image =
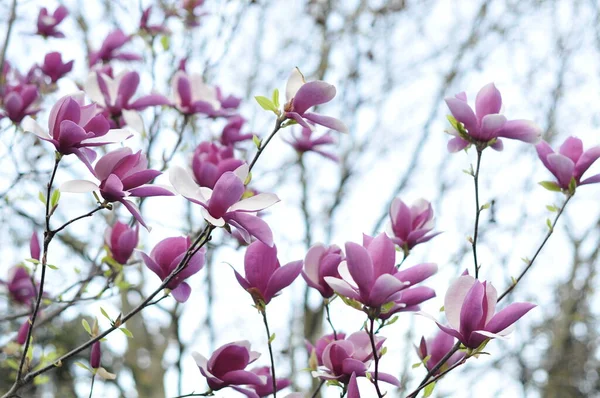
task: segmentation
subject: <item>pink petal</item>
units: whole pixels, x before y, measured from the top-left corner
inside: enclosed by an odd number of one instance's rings
[[[191,288],[186,282],[182,282],[174,289],[171,292],[175,300],[181,303],[186,302],[188,299],[191,293]]]
[[[560,147],[558,152],[562,155],[567,157],[573,161],[573,163],[577,163],[579,159],[583,153],[583,144],[581,140],[575,137],[568,137],[565,141]]]
[[[309,112],[305,112],[303,115],[304,118],[309,121],[314,123],[331,129],[337,131],[341,133],[348,133],[348,128],[345,123],[338,119],[333,117],[321,115],[316,113]]]
[[[575,170],[575,175],[576,179],[580,179],[581,177],[598,158],[600,158],[600,145],[595,147],[591,148],[584,152],[580,158],[576,161]]]
[[[459,152],[469,146],[470,144],[469,142],[459,137],[454,137],[448,142],[447,146],[447,150],[451,153]]]
[[[497,114],[490,114],[483,117],[481,124],[481,128],[477,134],[471,133],[474,138],[484,141],[488,141],[493,138],[497,137],[497,132],[507,121],[505,116]]]
[[[475,278],[469,275],[463,275],[453,282],[447,290],[444,301],[444,307],[447,320],[451,327],[456,330],[460,330],[460,316],[463,303],[467,294],[471,288],[476,282]]]
[[[265,299],[267,303],[278,293],[293,282],[299,275],[302,269],[302,261],[298,260],[287,264],[277,269],[269,279],[267,288],[265,292]]]
[[[454,118],[459,122],[463,123],[465,127],[470,134],[476,133],[478,129],[478,124],[477,119],[473,111],[466,102],[456,98],[446,98],[445,101],[451,112]]]
[[[348,269],[352,277],[359,287],[361,294],[367,295],[370,291],[374,281],[374,274],[372,261],[367,250],[362,246],[352,242],[347,242],[345,246],[346,250],[347,261]]]
[[[495,87],[494,83],[489,83],[480,90],[477,95],[475,104],[476,106],[476,113],[479,120],[481,120],[487,115],[493,114],[497,114],[500,112],[502,104],[502,99],[499,90]]]
[[[240,212],[236,212],[228,213],[224,216],[227,222],[231,224],[240,230],[240,232],[245,231],[260,241],[269,246],[273,246],[273,238],[271,229],[266,222],[259,217],[251,214]]]
[[[550,154],[547,158],[548,163],[550,167],[550,171],[554,174],[562,188],[567,189],[573,176],[575,166],[572,160],[565,156],[558,154]]]
[[[535,304],[527,303],[513,303],[508,306],[496,314],[485,326],[485,330],[494,333],[499,333],[507,328],[536,306]]]
[[[509,120],[496,132],[496,136],[519,140],[528,143],[535,144],[540,141],[541,133],[541,129],[531,121],[527,120]]]

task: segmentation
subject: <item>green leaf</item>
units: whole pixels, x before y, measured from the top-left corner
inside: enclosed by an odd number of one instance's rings
[[[415,369],[421,366],[422,364],[422,362],[418,362],[413,364],[410,366],[414,369]]]
[[[19,369],[19,365],[16,360],[12,358],[8,358],[3,362],[11,368],[15,370],[17,370]]]
[[[45,206],[46,200],[44,193],[40,191],[38,194],[38,198]]]
[[[36,376],[33,382],[34,385],[41,385],[46,383],[50,380],[49,376],[45,375]]]
[[[279,100],[279,91],[277,88],[273,91],[272,100],[272,101],[276,108],[279,109],[280,105]]]
[[[252,178],[252,172],[249,172],[247,177],[245,181],[244,180],[244,185],[248,185],[251,182]]]
[[[397,316],[395,316],[390,319],[390,320],[386,322],[386,326],[387,326],[391,325],[397,321],[399,317]]]
[[[123,332],[128,338],[134,338],[133,334],[126,328],[124,327],[122,327],[118,329]]]
[[[426,363],[431,359],[431,355],[427,355],[426,357],[422,359],[422,363],[424,364],[428,364]]]
[[[577,186],[577,183],[574,177],[572,177],[569,184],[569,192],[570,194],[574,194]]]
[[[59,268],[57,266],[50,264],[46,264],[47,267],[54,270],[58,270]]]
[[[561,191],[561,187],[557,184],[555,182],[549,181],[542,181],[538,183],[540,185],[546,189],[550,191],[556,192],[560,192]]]
[[[254,135],[253,134],[252,140],[255,145],[258,148],[256,149],[260,149],[261,145],[261,141],[258,136]]]
[[[551,220],[549,218],[547,219],[546,220],[546,224],[550,231],[553,231],[553,228]]]
[[[61,194],[59,189],[57,189],[52,193],[51,200],[51,207],[54,207],[58,205],[60,198]]]
[[[101,307],[100,308],[101,314],[111,322],[112,322],[112,320],[105,310]]]
[[[381,306],[381,313],[384,314],[388,313],[393,307],[395,303],[395,302],[391,301],[393,302],[389,302]]]
[[[276,334],[274,333],[270,336],[269,341],[269,343],[271,343],[275,340],[276,336]]]
[[[386,354],[387,352],[387,347],[384,347],[381,351],[379,356],[380,358]]]
[[[36,259],[30,258],[28,259],[26,259],[26,261],[37,265],[38,264],[40,264],[40,261]]]
[[[255,96],[255,98],[258,103],[263,109],[268,111],[277,112],[278,109],[272,101],[266,97],[262,96]]]
[[[160,43],[164,51],[168,51],[170,47],[170,40],[169,36],[165,35],[163,35],[160,40]]]
[[[492,206],[491,205],[490,203],[485,203],[487,204],[482,205],[480,210],[483,210],[488,209]]]
[[[558,210],[558,208],[556,206],[552,205],[547,205],[546,208],[551,212],[557,212]]]
[[[423,397],[426,398],[431,396],[434,390],[436,383],[437,382],[432,382],[431,384],[427,385],[424,389],[424,393]]]
[[[75,362],[75,365],[79,366],[79,367],[84,369],[88,371],[91,371],[91,369],[87,366],[84,364],[80,362]]]
[[[454,129],[458,131],[459,129],[459,124],[457,120],[451,115],[447,115],[447,119],[450,123]]]
[[[85,330],[90,336],[92,335],[91,328],[89,324],[86,319],[82,319],[82,325]]]
[[[445,308],[444,306],[441,306],[439,310],[439,312],[444,312]]]
[[[362,304],[361,304],[356,300],[349,298],[346,297],[338,294],[338,295],[342,300],[345,304],[353,308],[360,310],[362,310]]]

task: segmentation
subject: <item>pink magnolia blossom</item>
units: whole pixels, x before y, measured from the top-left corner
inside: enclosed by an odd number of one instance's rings
[[[150,255],[140,252],[143,260],[147,267],[159,277],[163,281],[175,270],[177,269],[182,261],[191,245],[191,241],[189,237],[171,237],[163,240],[156,245],[152,250]],[[200,248],[191,258],[186,266],[168,283],[166,287],[171,290],[174,298],[179,302],[186,302],[191,293],[191,288],[184,280],[200,271],[205,263],[205,248]]]
[[[511,325],[537,305],[529,303],[513,303],[496,314],[497,290],[488,282],[481,282],[469,275],[462,275],[449,288],[445,296],[444,307],[449,326],[445,326],[436,322],[442,331],[456,338],[467,347],[473,349],[478,348],[486,339],[501,338],[512,331]]]
[[[91,51],[89,57],[89,65],[92,66],[99,62],[106,63],[110,62],[112,60],[135,61],[142,60],[142,57],[136,54],[127,52],[118,52],[118,50],[131,40],[132,36],[125,35],[122,30],[118,29],[107,35],[100,48],[98,51]]]
[[[349,398],[360,398],[360,392],[359,392],[357,380],[356,373],[353,372],[349,381],[347,389],[347,393],[346,397]]]
[[[300,155],[307,152],[313,152],[318,154],[335,162],[339,160],[337,156],[323,150],[322,146],[336,143],[332,136],[328,133],[316,138],[313,137],[313,131],[309,128],[303,127],[299,136],[292,133],[292,136],[290,140],[284,139],[284,141],[291,145]]]
[[[62,54],[59,52],[51,52],[45,55],[44,62],[40,68],[43,73],[50,78],[52,83],[55,83],[61,78],[72,70],[74,61],[72,60],[64,63],[62,59]]]
[[[46,38],[49,37],[62,38],[66,36],[63,33],[57,30],[57,26],[67,17],[69,13],[67,8],[61,5],[54,11],[52,15],[49,14],[48,10],[44,7],[41,8],[37,19],[37,34]]]
[[[353,373],[357,377],[367,377],[367,373],[373,378],[373,372],[368,371],[373,358],[373,352],[370,337],[368,333],[363,331],[353,333],[344,340],[337,340],[330,343],[323,351],[323,366],[319,367],[317,371],[312,372],[313,377],[317,377],[323,380],[336,380],[345,384],[349,383]],[[378,371],[378,381],[386,382],[396,386],[400,385],[399,380],[390,374]],[[379,353],[386,339],[377,335],[374,337],[376,350]]]
[[[313,129],[312,124],[317,124],[343,133],[347,132],[347,128],[343,122],[335,118],[314,113],[308,111],[311,107],[329,102],[336,96],[336,87],[323,81],[306,82],[304,77],[297,67],[292,72],[287,82],[286,89],[286,102],[284,106],[284,114],[288,119],[292,119],[302,126],[309,129]]]
[[[345,243],[346,261],[339,267],[343,278],[327,277],[323,278],[336,293],[359,302],[365,306],[377,312],[379,317],[385,318],[403,309],[408,309],[431,297],[432,289],[420,289],[410,292],[408,288],[426,279],[437,271],[437,265],[429,263],[421,264],[400,271],[396,269],[395,263],[396,253],[393,242],[384,232],[374,238],[364,235],[363,246],[351,242]],[[391,308],[381,312],[382,306],[392,304]]]
[[[19,328],[16,339],[16,343],[20,345],[24,345],[26,343],[29,332],[31,325],[31,321],[29,317],[28,317]]]
[[[391,221],[392,241],[400,247],[407,253],[415,246],[428,241],[441,233],[439,232],[435,233],[431,233],[434,225],[434,217],[432,208],[430,203],[424,199],[420,199],[411,206],[407,206],[400,198],[395,198],[392,202],[389,213]]]
[[[536,145],[536,149],[539,157],[545,166],[556,178],[558,187],[564,190],[568,190],[572,180],[574,180],[575,186],[590,184],[600,182],[600,174],[593,175],[582,180],[583,175],[600,157],[600,146],[596,146],[584,151],[582,141],[575,137],[568,137],[559,149],[558,153],[555,153],[547,142],[543,141]]]
[[[199,144],[195,150],[192,159],[192,169],[195,180],[199,186],[214,189],[217,180],[227,171],[234,171],[244,163],[242,160],[234,158],[234,152],[232,146],[221,147],[217,144],[205,141]]]
[[[92,344],[90,355],[90,366],[92,369],[96,369],[100,368],[101,364],[101,345],[100,341],[97,341]]]
[[[273,386],[272,379],[271,367],[267,366],[258,367],[251,369],[251,372],[261,377],[266,377],[266,381],[265,384],[257,385],[252,385],[250,386],[256,393],[259,397],[267,397],[273,394]],[[291,381],[286,378],[278,378],[276,382],[276,391],[279,391],[291,385]]]
[[[149,23],[151,11],[152,11],[152,6],[148,6],[142,13],[139,26],[141,31],[146,33],[152,36],[155,36],[162,33],[165,34],[171,32],[168,28],[162,24],[157,24],[153,25]]]
[[[104,116],[99,114],[95,104],[84,105],[83,93],[75,95],[63,97],[52,107],[48,122],[48,133],[36,122],[31,119],[27,119],[24,128],[31,131],[41,139],[52,143],[58,152],[64,155],[75,154],[93,173],[93,168],[91,164],[96,158],[96,153],[89,148],[122,141],[131,135],[129,131],[119,129],[111,130],[108,122]]]
[[[34,301],[37,296],[37,287],[33,285],[31,276],[25,267],[21,266],[15,266],[9,269],[7,281],[0,281],[0,285],[5,285],[11,299],[17,303],[24,305],[27,305]]]
[[[202,214],[206,221],[217,227],[223,227],[228,224],[236,228],[248,243],[252,235],[267,245],[272,246],[273,242],[272,232],[266,222],[256,216],[256,212],[272,206],[280,200],[276,195],[263,193],[244,199],[243,196],[246,190],[244,182],[247,178],[249,171],[248,165],[244,164],[232,172],[225,172],[217,181],[213,189],[198,186],[188,171],[180,167],[174,167],[169,171],[170,181],[176,191],[187,199],[201,206]]]
[[[528,143],[536,143],[540,140],[541,130],[534,123],[528,120],[509,120],[501,114],[502,100],[500,93],[493,83],[489,83],[478,92],[475,103],[475,111],[468,105],[466,93],[462,92],[453,97],[446,98],[445,101],[453,116],[466,130],[466,135],[461,135],[454,125],[449,133],[455,137],[448,142],[448,151],[457,152],[473,144],[477,145],[483,148],[493,141],[491,147],[497,150],[502,150],[503,146],[501,138],[515,139]]]
[[[38,234],[34,231],[30,239],[30,254],[32,259],[40,260],[41,256],[41,248],[38,236]]]
[[[234,110],[238,108],[241,102],[241,98],[231,95],[231,94],[226,96],[222,94],[222,89],[218,86],[215,87],[216,90],[217,98],[221,105],[222,109]]]
[[[207,380],[208,385],[212,391],[217,391],[226,387],[230,387],[250,398],[259,398],[259,396],[255,391],[248,388],[244,388],[239,386],[262,386],[267,382],[267,377],[244,369],[250,364],[257,360],[260,356],[260,353],[250,350],[250,342],[246,341],[239,341],[223,345],[217,349],[209,359],[194,351],[192,355],[201,373]]]
[[[173,192],[169,189],[160,186],[147,184],[162,173],[156,170],[147,169],[148,162],[146,156],[139,151],[134,154],[130,148],[121,148],[108,153],[97,162],[94,168],[94,175],[100,180],[99,184],[85,180],[74,180],[64,183],[61,187],[61,191],[79,193],[97,191],[108,203],[117,202],[122,203],[141,225],[148,228],[135,204],[127,199],[131,197],[172,196]]]
[[[344,259],[344,255],[339,247],[335,245],[328,247],[321,244],[316,244],[309,249],[304,260],[304,268],[301,274],[309,286],[319,291],[323,298],[330,298],[334,295],[334,291],[325,280],[325,277],[330,277],[341,278],[338,270],[338,266]]]
[[[343,340],[347,337],[345,333],[337,332],[337,340],[335,334],[330,334],[320,337],[317,341],[314,346],[309,342],[305,340],[306,347],[310,357],[314,356],[316,360],[318,366],[323,366],[323,360],[322,356],[325,349],[331,342],[338,340]]]
[[[422,337],[418,348],[416,348],[418,357],[422,360],[429,356],[429,358],[425,364],[426,368],[429,370],[433,369],[439,362],[453,347],[455,343],[454,337],[439,330],[435,337],[426,340]],[[455,352],[435,374],[439,374],[459,361],[464,357],[464,353],[460,352]]]
[[[27,116],[32,115],[38,112],[39,108],[37,105],[37,101],[39,97],[39,92],[37,86],[30,84],[22,84],[20,83],[16,85],[9,85],[5,87],[1,105],[3,108],[0,112],[0,119],[7,117],[15,123],[19,123]]]
[[[182,71],[178,71],[174,76],[171,82],[175,108],[185,115],[201,114],[212,115],[220,109],[221,105],[217,97],[217,93],[216,88],[205,83],[200,74],[193,74],[189,75]]]
[[[281,267],[277,255],[277,249],[275,245],[269,246],[259,241],[255,241],[247,247],[244,260],[245,278],[234,270],[235,275],[238,282],[252,297],[257,304],[268,304],[272,298],[278,295],[280,291],[291,284],[300,274],[302,267],[302,261],[293,261]]]
[[[105,243],[108,248],[113,259],[120,264],[125,265],[131,256],[138,243],[139,225],[130,228],[128,225],[117,220],[113,226],[106,229],[105,236]]]
[[[241,134],[241,130],[246,121],[242,116],[238,115],[234,115],[228,119],[227,123],[224,127],[221,134],[220,141],[222,145],[228,146],[244,141],[252,139],[253,135],[252,133]]]

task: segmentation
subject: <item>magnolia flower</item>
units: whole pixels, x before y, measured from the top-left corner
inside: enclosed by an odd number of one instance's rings
[[[302,265],[301,260],[288,263],[281,267],[277,255],[277,251],[276,246],[269,246],[259,241],[255,241],[247,247],[245,255],[244,262],[245,277],[242,277],[238,272],[234,270],[235,275],[238,282],[245,290],[249,292],[257,305],[264,303],[264,305],[268,304],[281,290],[288,286],[297,278],[301,271]]]
[[[128,61],[133,61],[142,60],[142,57],[136,54],[125,52],[116,52],[124,45],[131,40],[132,36],[125,35],[122,30],[118,29],[107,35],[101,47],[98,51],[91,51],[89,57],[89,65],[91,66],[99,62],[107,63],[114,59]]]
[[[297,67],[295,68],[288,79],[286,87],[286,103],[284,107],[284,114],[286,118],[295,120],[299,124],[305,128],[312,129],[311,123],[317,124],[343,133],[347,132],[347,128],[343,122],[335,118],[314,113],[307,112],[311,107],[329,102],[336,96],[336,87],[323,81],[306,82],[304,77]]]
[[[227,123],[224,127],[221,134],[220,141],[222,145],[229,146],[239,142],[252,139],[253,133],[241,134],[241,129],[246,121],[243,117],[239,115],[235,115],[228,119]]]
[[[225,172],[217,181],[213,189],[198,186],[188,171],[180,167],[173,167],[169,172],[170,181],[176,191],[187,199],[202,206],[201,210],[205,220],[217,227],[222,227],[228,224],[235,227],[242,235],[246,241],[250,242],[250,235],[270,246],[274,245],[272,233],[267,223],[255,215],[256,212],[269,207],[278,202],[279,198],[275,195],[262,193],[242,200],[245,190],[244,181],[246,181],[249,171],[248,165],[244,164],[232,172]]]
[[[90,148],[98,146],[122,141],[131,135],[127,130],[109,130],[109,123],[103,115],[97,113],[97,109],[95,104],[84,105],[83,92],[76,95],[62,97],[51,109],[48,124],[49,134],[41,126],[31,119],[27,119],[25,129],[31,131],[41,139],[52,143],[58,152],[64,155],[74,154],[94,173],[91,163],[96,159],[96,153]]]
[[[143,96],[134,101],[132,99],[136,92],[140,82],[140,78],[138,73],[134,71],[124,71],[118,75],[113,79],[107,74],[96,71],[89,74],[85,87],[85,90],[89,97],[105,110],[106,115],[113,123],[117,122],[119,126],[126,124],[130,125],[131,121],[135,119],[141,119],[136,112],[147,108],[151,106],[164,105],[169,105],[168,99],[162,95],[154,94]]]
[[[227,171],[234,171],[244,163],[242,160],[234,158],[233,146],[219,147],[217,144],[205,141],[199,144],[195,150],[192,159],[192,169],[195,180],[199,186],[213,189],[218,179]]]
[[[416,347],[417,354],[421,360],[425,360],[428,356],[429,358],[425,363],[426,368],[429,370],[433,369],[439,362],[454,346],[455,340],[452,336],[442,331],[438,331],[435,337],[426,340],[422,337],[418,348]],[[464,353],[460,352],[455,352],[444,364],[441,368],[436,371],[435,374],[439,374],[459,361],[464,357]]]
[[[540,140],[541,130],[533,122],[526,120],[509,120],[504,116],[500,114],[502,103],[501,95],[493,83],[489,83],[478,92],[476,99],[474,112],[467,102],[467,95],[463,91],[454,97],[444,99],[457,123],[452,122],[454,128],[448,133],[454,136],[448,143],[448,151],[456,152],[474,144],[482,149],[490,145],[497,150],[502,150],[503,146],[501,137],[518,140],[528,143],[536,143]]]
[[[511,326],[536,305],[529,303],[513,303],[496,314],[497,290],[488,282],[481,282],[469,275],[462,275],[449,288],[445,296],[444,307],[449,326],[444,326],[436,322],[442,331],[457,338],[462,344],[469,348],[476,349],[487,339],[500,338],[509,334],[512,330]]]
[[[373,378],[373,372],[368,372],[369,367],[373,358],[373,352],[370,337],[368,333],[364,331],[360,331],[354,333],[344,340],[337,340],[330,343],[323,351],[323,366],[319,367],[319,370],[312,372],[313,377],[317,377],[323,380],[336,380],[345,384],[349,383],[353,373],[357,377],[367,377],[367,372],[371,378]],[[397,386],[401,385],[398,379],[389,374],[379,371],[378,374],[378,381],[383,381]],[[383,344],[386,339],[377,335],[374,337],[376,350],[379,353]]]
[[[241,98],[233,96],[233,95],[224,96],[220,87],[216,86],[215,88],[218,101],[220,102],[222,110],[223,109],[237,109],[239,106],[241,102]]]
[[[138,243],[139,226],[137,224],[134,228],[118,221],[111,227],[108,227],[105,233],[105,243],[108,248],[113,259],[120,264],[126,264]]]
[[[190,115],[200,113],[211,115],[221,107],[220,103],[217,97],[217,93],[215,88],[204,83],[200,74],[193,74],[189,75],[182,71],[178,71],[174,76],[171,83],[174,101],[174,105],[183,115]]]
[[[306,152],[314,152],[324,157],[333,160],[335,163],[339,160],[337,156],[321,149],[321,146],[336,143],[332,136],[328,133],[317,138],[312,137],[313,131],[309,128],[303,127],[299,136],[292,134],[291,140],[284,139],[284,141],[291,145],[300,155]]]
[[[250,398],[259,398],[258,394],[251,390],[240,387],[238,386],[247,385],[260,386],[265,384],[267,380],[266,376],[258,375],[254,372],[245,370],[247,366],[255,361],[260,357],[260,353],[250,350],[250,341],[239,341],[223,345],[217,349],[209,359],[194,351],[192,355],[201,373],[207,380],[208,385],[212,391],[217,391],[226,387],[230,387]]]
[[[100,341],[97,341],[92,344],[90,356],[90,366],[92,369],[96,369],[100,368],[101,364],[101,345]]]
[[[404,250],[406,255],[414,246],[428,241],[439,234],[441,232],[431,233],[434,223],[433,211],[430,203],[424,199],[420,199],[409,207],[399,198],[395,198],[392,202],[389,213],[391,221],[392,241]]]
[[[39,239],[37,234],[34,230],[30,239],[30,254],[32,259],[33,259],[40,260],[41,250]]]
[[[251,369],[251,372],[255,374],[260,377],[266,377],[266,381],[265,384],[259,385],[251,385],[250,388],[254,390],[259,397],[266,397],[273,394],[273,386],[271,368],[268,366],[264,366]],[[291,381],[285,378],[281,378],[276,380],[276,391],[279,391],[291,385]]]
[[[344,340],[346,337],[345,333],[337,332],[337,335],[332,334],[324,335],[318,339],[314,346],[310,342],[306,341],[305,342],[306,347],[310,357],[310,361],[313,361],[313,357],[316,362],[313,367],[311,362],[311,369],[316,369],[317,366],[323,366],[323,361],[322,357],[325,349],[331,342],[338,340]]]
[[[44,62],[40,68],[43,73],[50,78],[52,83],[55,83],[66,74],[72,70],[74,61],[73,60],[63,63],[62,56],[61,52],[51,52],[45,55]]]
[[[581,181],[583,175],[600,156],[600,146],[593,147],[584,152],[582,141],[575,137],[568,137],[561,146],[558,153],[555,153],[547,142],[543,141],[536,145],[536,149],[539,157],[545,166],[557,179],[557,187],[564,190],[568,190],[573,179],[575,186],[590,184],[600,182],[600,174],[593,175]]]
[[[61,186],[61,191],[78,193],[98,191],[107,203],[118,202],[123,204],[142,226],[148,228],[134,203],[126,199],[130,197],[172,196],[173,192],[167,188],[147,184],[162,173],[156,170],[147,169],[148,162],[146,156],[139,151],[134,154],[130,148],[120,148],[105,155],[97,162],[93,170],[95,176],[100,180],[99,184],[85,180],[71,180]]]
[[[3,112],[0,113],[0,119],[7,117],[15,123],[19,123],[27,116],[35,114],[39,111],[36,102],[39,96],[38,88],[34,85],[26,84],[19,84],[14,86],[7,86],[2,101]]]
[[[357,374],[353,372],[349,381],[347,389],[347,393],[346,397],[349,398],[360,398],[360,393],[358,387],[356,375]]]
[[[383,233],[374,238],[364,235],[363,246],[350,242],[346,243],[346,261],[340,268],[340,274],[344,274],[344,278],[324,277],[326,281],[336,293],[359,302],[365,306],[375,310],[379,317],[387,317],[407,306],[402,302],[404,291],[410,286],[420,282],[436,272],[438,267],[434,264],[420,264],[401,271],[396,270],[395,259],[396,254],[393,242]],[[379,312],[385,304],[393,304],[385,311]],[[426,299],[426,295],[418,295],[418,298]]]
[[[165,25],[159,24],[153,25],[149,24],[150,14],[152,10],[152,6],[148,6],[143,12],[141,17],[139,27],[140,25],[140,30],[152,36],[155,36],[161,33],[170,33],[169,29]]]
[[[327,247],[321,244],[316,244],[309,249],[304,260],[304,269],[301,274],[309,286],[319,291],[323,298],[329,298],[334,295],[334,291],[325,280],[325,277],[330,277],[341,278],[337,268],[344,258],[342,251],[338,246],[334,245]]]
[[[14,266],[8,270],[8,278],[6,282],[0,280],[0,284],[5,285],[11,299],[16,302],[23,305],[27,305],[34,301],[37,296],[37,287],[32,282],[31,276],[25,267],[21,266]]]
[[[44,7],[41,8],[37,19],[37,30],[36,34],[40,35],[46,38],[49,37],[62,38],[66,36],[63,33],[57,30],[56,28],[69,13],[67,8],[61,5],[56,9],[52,15],[49,15],[48,10]]]
[[[152,271],[163,281],[174,271],[178,268],[191,245],[191,241],[189,237],[171,237],[163,240],[154,247],[149,256],[142,252],[140,253],[145,264]],[[165,287],[171,290],[174,298],[179,302],[186,302],[191,293],[191,288],[184,280],[200,271],[204,265],[205,261],[205,248],[202,248],[191,257],[188,263]]]

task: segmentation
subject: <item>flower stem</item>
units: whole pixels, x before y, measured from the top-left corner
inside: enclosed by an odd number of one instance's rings
[[[276,376],[275,365],[272,347],[272,341],[271,334],[269,328],[266,311],[266,304],[260,311],[262,315],[267,335],[267,338],[270,358],[271,366],[272,383],[273,393],[273,398],[276,398]]]
[[[89,398],[92,398],[94,386],[95,379],[96,375],[94,374],[92,377],[90,389]]]
[[[381,398],[384,396],[381,392],[378,384],[379,358],[377,351],[375,340],[375,333],[374,329],[375,319],[374,317],[369,317],[370,325],[368,334],[369,334],[374,361],[375,365],[374,376],[372,381],[376,389],[377,394],[379,398]]]
[[[249,168],[250,172],[261,155],[264,150],[271,140],[281,128],[284,119],[280,117],[281,118],[277,118],[274,129],[265,141],[261,143],[260,147],[258,148],[258,152],[256,153],[249,166]]]
[[[337,333],[335,328],[333,324],[330,315],[329,303],[328,299],[325,303],[326,318],[333,332],[334,338],[334,340],[338,340]]]
[[[475,274],[475,278],[478,279],[479,273],[479,268],[477,254],[477,243],[479,227],[479,222],[481,210],[479,199],[479,178],[480,166],[482,154],[482,150],[477,149],[477,160],[475,173],[473,175],[474,180],[475,196],[476,209],[474,227],[474,235],[471,241],[474,262]]]

